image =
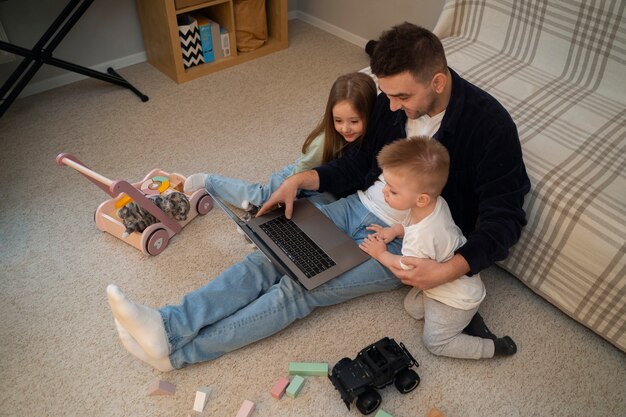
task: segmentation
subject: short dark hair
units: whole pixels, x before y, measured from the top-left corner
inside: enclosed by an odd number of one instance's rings
[[[435,74],[447,71],[447,62],[443,46],[439,38],[427,29],[410,23],[404,22],[382,33],[379,40],[371,56],[370,65],[372,72],[378,77],[393,76],[407,71],[411,73],[416,81],[425,83],[430,81]]]

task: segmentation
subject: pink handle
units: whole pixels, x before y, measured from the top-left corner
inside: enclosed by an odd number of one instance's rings
[[[114,182],[90,169],[76,157],[68,153],[62,153],[56,156],[56,162],[59,166],[64,165],[71,167],[80,173],[112,197],[116,197],[116,194],[113,194],[110,188]]]
[[[179,233],[183,227],[177,222],[169,217],[147,197],[128,182],[123,180],[113,181],[101,175],[90,169],[73,155],[68,153],[61,153],[56,158],[56,164],[69,166],[79,172],[109,195],[114,198],[123,192],[135,201],[138,205],[146,210],[158,219],[167,227],[175,233]]]

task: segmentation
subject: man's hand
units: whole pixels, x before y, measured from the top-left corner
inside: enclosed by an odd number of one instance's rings
[[[440,263],[431,259],[424,259],[406,256],[402,258],[402,263],[413,268],[409,270],[405,270],[398,268],[390,268],[394,274],[403,284],[412,286],[423,290],[427,290],[448,282],[455,280],[468,273],[470,269],[466,260],[461,255],[457,254],[452,258],[445,262]]]
[[[289,177],[270,197],[259,210],[255,216],[260,216],[268,212],[273,210],[283,204],[285,205],[285,214],[287,218],[291,218],[293,207],[293,201],[295,200],[298,190],[297,184],[293,181],[291,181]]]
[[[281,185],[270,197],[259,210],[255,216],[260,216],[274,209],[282,204],[285,204],[285,216],[289,219],[292,217],[293,203],[296,198],[299,189],[312,190],[317,190],[319,187],[319,177],[316,171],[313,170],[309,171],[305,171],[294,175],[286,179]]]
[[[361,250],[362,250],[375,259],[380,261],[381,255],[385,252],[387,248],[385,243],[383,239],[374,234],[371,234],[366,237],[359,246]]]

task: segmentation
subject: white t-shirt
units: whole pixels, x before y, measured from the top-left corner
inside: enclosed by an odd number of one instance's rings
[[[388,226],[398,223],[404,224],[411,210],[397,210],[390,207],[384,199],[383,190],[386,184],[382,173],[375,182],[374,184],[364,191],[358,191],[357,193],[363,205],[372,213],[385,222],[387,226]]]
[[[404,223],[404,235],[402,247],[402,256],[409,256],[432,259],[438,262],[444,262],[453,257],[456,250],[465,243],[466,239],[452,218],[448,205],[442,197],[438,197],[434,211],[416,224],[408,225],[408,222]],[[458,309],[468,310],[477,307],[482,301],[486,295],[486,290],[478,274],[471,276],[464,276],[452,281],[424,291],[425,295],[442,303]]]
[[[436,115],[431,117],[426,114],[423,115],[417,119],[408,119],[406,123],[406,127],[407,137],[418,136],[425,136],[432,137],[439,129],[440,125],[445,113],[445,110]]]
[[[409,210],[401,211],[392,208],[386,203],[382,192],[385,184],[384,176],[381,174],[374,184],[364,191],[358,191],[358,195],[361,201],[367,209],[389,225],[396,223],[403,223],[408,214]],[[431,137],[438,131],[445,112],[445,110],[432,117],[424,115],[417,119],[412,120],[408,119],[406,123],[406,131],[408,137],[417,136],[426,136]]]

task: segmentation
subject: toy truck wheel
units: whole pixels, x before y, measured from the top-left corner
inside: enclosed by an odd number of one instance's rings
[[[213,204],[212,198],[208,195],[204,195],[206,196],[201,197],[198,202],[197,205],[197,210],[198,214],[203,215],[207,214],[212,208]]]
[[[367,415],[373,413],[380,405],[382,401],[381,395],[377,391],[373,389],[369,389],[359,396],[356,401],[356,407],[362,414]]]
[[[420,383],[420,379],[418,375],[414,370],[410,369],[404,369],[397,374],[394,380],[394,384],[400,393],[405,394],[415,389]]]
[[[169,236],[166,230],[161,228],[154,231],[149,237],[146,241],[146,250],[150,255],[155,256],[161,253],[167,247],[169,240]]]

